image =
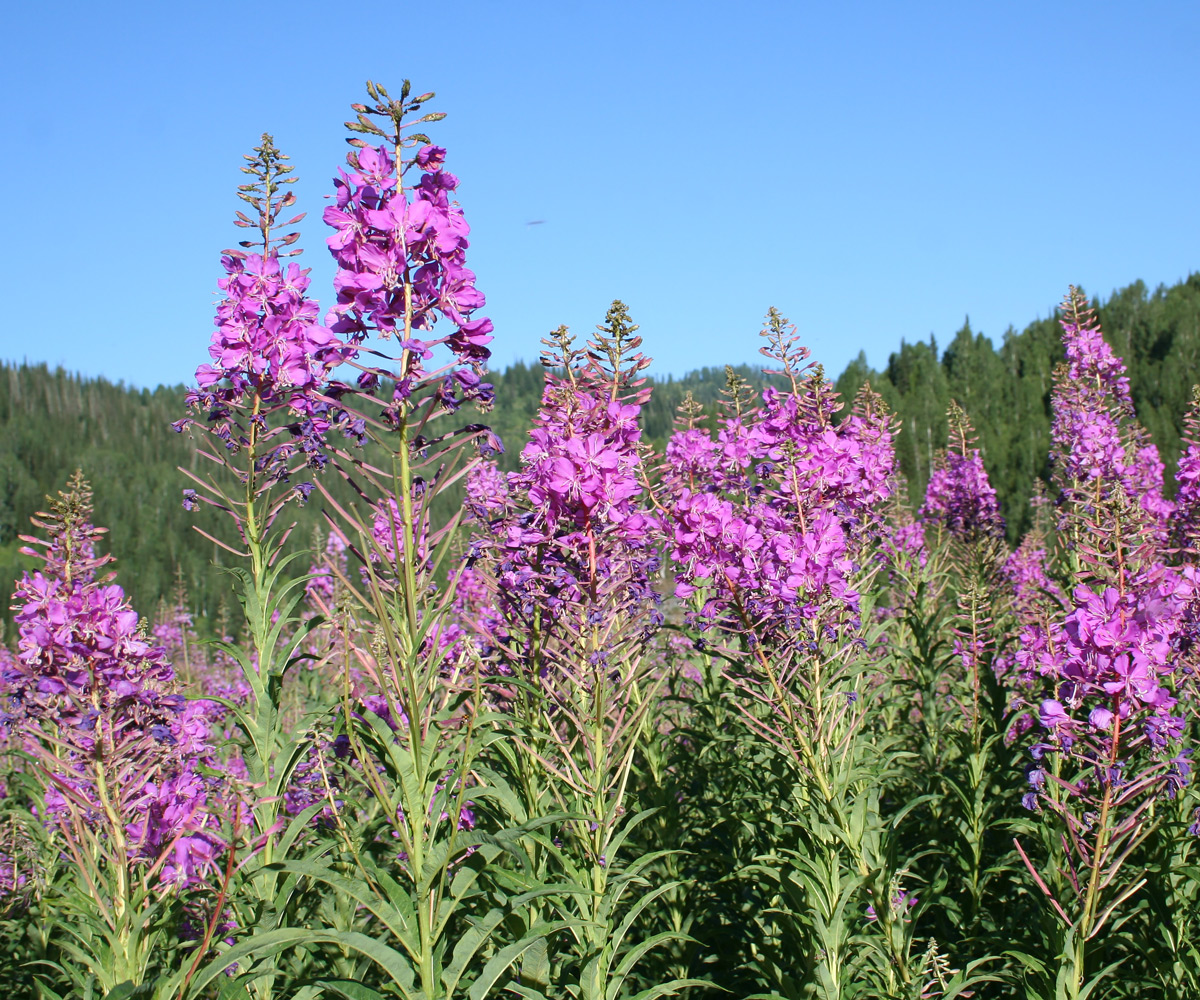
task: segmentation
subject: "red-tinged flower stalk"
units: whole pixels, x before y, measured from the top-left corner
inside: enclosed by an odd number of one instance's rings
[[[197,369],[198,388],[189,393],[188,404],[206,418],[178,420],[175,429],[204,428],[215,448],[198,447],[198,454],[219,468],[218,475],[203,476],[181,468],[194,485],[184,491],[184,507],[193,509],[202,502],[229,514],[239,536],[234,544],[206,535],[216,544],[249,562],[251,580],[264,599],[268,568],[278,557],[288,530],[272,535],[274,524],[288,501],[306,502],[313,488],[311,481],[288,485],[306,467],[319,470],[327,460],[324,435],[329,425],[326,401],[317,392],[333,368],[351,353],[317,321],[318,305],[306,296],[310,278],[290,259],[299,254],[297,231],[280,235],[280,229],[301,221],[302,214],[281,223],[280,217],[294,202],[292,168],[267,134],[246,161],[250,182],[239,187],[239,197],[257,212],[254,219],[239,211],[234,225],[258,231],[258,238],[242,241],[240,249],[226,250],[222,259],[227,276],[218,283],[225,295],[218,305],[210,352],[214,362]],[[257,670],[270,669],[270,656],[256,648]]]
[[[445,116],[423,110],[432,93],[414,97],[406,80],[397,99],[379,85],[367,83],[372,105],[356,104],[346,168],[335,179],[334,203],[325,209],[324,219],[335,231],[326,241],[338,267],[334,282],[338,299],[327,315],[328,326],[354,349],[348,365],[359,372],[353,381],[331,381],[324,386],[325,413],[352,446],[332,449],[338,471],[364,503],[354,509],[338,503],[323,489],[352,558],[370,569],[376,583],[410,595],[430,585],[428,560],[448,534],[432,527],[428,516],[435,496],[468,473],[478,456],[467,456],[467,446],[474,442],[481,457],[502,448],[496,436],[479,423],[441,431],[437,422],[470,400],[486,412],[492,401],[492,387],[484,381],[493,324],[477,313],[486,302],[466,264],[469,228],[460,205],[452,199],[459,180],[445,169],[446,152],[418,129]],[[370,441],[391,455],[390,468],[365,462],[360,447]],[[413,629],[417,629],[417,603],[406,598],[405,612]]]
[[[237,570],[249,641],[247,649],[216,643],[217,662],[206,664],[207,695],[228,697],[228,705],[206,702],[206,715],[248,746],[244,756],[232,755],[227,767],[244,774],[253,799],[252,837],[263,847],[262,860],[270,862],[298,755],[286,751],[304,739],[292,726],[296,709],[282,681],[290,666],[303,657],[302,643],[319,620],[295,618],[299,584],[283,573],[295,556],[282,553],[291,527],[277,529],[276,522],[289,501],[306,502],[314,487],[312,482],[291,482],[305,469],[320,471],[328,461],[329,398],[323,393],[333,369],[355,352],[320,323],[318,303],[308,297],[309,276],[295,264],[299,232],[283,232],[304,217],[283,218],[294,203],[292,168],[267,134],[243,167],[250,181],[239,188],[239,196],[255,213],[238,212],[235,225],[258,234],[223,254],[222,300],[218,303],[209,363],[197,369],[198,388],[189,394],[189,404],[206,418],[178,421],[177,429],[204,427],[214,447],[197,449],[217,470],[206,476],[183,470],[194,485],[184,493],[185,507],[205,503],[229,514],[238,536],[233,541],[205,536],[249,565]],[[255,884],[265,893],[269,879]]]
[[[1063,330],[1069,363],[1058,372],[1053,399],[1056,417],[1055,481],[1059,488],[1060,539],[1067,544],[1066,563],[1079,580],[1065,606],[1065,618],[1044,637],[1045,645],[1038,657],[1021,656],[1027,681],[1035,673],[1048,682],[1053,697],[1047,699],[1041,715],[1059,730],[1077,710],[1104,721],[1169,716],[1176,699],[1170,693],[1174,663],[1166,655],[1194,589],[1190,568],[1174,569],[1163,562],[1164,517],[1156,465],[1146,453],[1143,434],[1131,421],[1124,367],[1104,342],[1085,299],[1073,289],[1063,306]],[[1126,739],[1134,736],[1127,724]]]

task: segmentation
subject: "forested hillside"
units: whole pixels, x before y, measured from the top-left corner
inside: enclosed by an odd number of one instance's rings
[[[45,495],[64,488],[69,474],[80,467],[95,486],[97,523],[110,528],[106,546],[118,556],[119,579],[143,613],[152,613],[160,596],[167,594],[178,569],[199,609],[213,615],[226,585],[206,567],[222,560],[218,549],[189,528],[192,523],[211,528],[217,523],[208,512],[186,513],[180,502],[183,479],[177,466],[196,467],[192,444],[169,427],[183,413],[183,387],[136,391],[99,379],[87,379],[43,366],[5,365],[0,368],[0,588],[7,597],[24,559],[17,554],[19,534],[30,532],[30,515],[45,508]]]
[[[22,562],[17,535],[28,530],[30,515],[43,506],[45,494],[62,488],[73,469],[81,467],[95,488],[97,522],[112,529],[108,539],[122,582],[142,613],[152,613],[180,572],[194,607],[207,619],[217,616],[228,587],[222,577],[205,569],[228,558],[188,526],[208,524],[207,512],[185,513],[179,500],[184,483],[177,466],[196,467],[191,442],[169,428],[183,413],[184,387],[137,390],[40,366],[5,364],[0,365],[0,589],[8,595]],[[1037,477],[1045,477],[1051,415],[1049,398],[1054,368],[1063,355],[1056,316],[1006,333],[998,345],[965,325],[942,350],[936,341],[902,343],[882,371],[872,371],[861,356],[835,380],[839,391],[849,397],[868,379],[903,421],[897,451],[913,497],[919,499],[947,432],[945,413],[952,398],[964,406],[979,431],[980,445],[1014,539],[1028,523],[1028,500]],[[1186,409],[1193,382],[1200,382],[1200,273],[1179,284],[1151,292],[1140,281],[1116,293],[1098,309],[1107,338],[1128,365],[1138,416],[1159,446],[1170,470],[1180,447],[1180,416]],[[526,429],[538,404],[542,383],[541,366],[519,363],[496,375],[497,410],[487,419],[509,447],[501,462],[515,468]],[[703,369],[681,378],[654,380],[654,395],[644,411],[646,437],[662,443],[687,390],[711,408],[725,381],[724,370]],[[315,505],[297,511],[296,544],[307,544],[322,521]],[[739,370],[743,376],[761,385],[750,369]],[[646,331],[652,355],[654,331]]]
[[[1009,329],[998,346],[966,324],[941,351],[936,341],[901,344],[882,372],[871,371],[861,356],[836,379],[839,391],[850,396],[867,379],[904,422],[897,444],[898,457],[914,498],[922,496],[935,457],[947,434],[946,412],[951,399],[963,405],[977,430],[981,450],[1008,523],[1010,539],[1015,540],[1029,524],[1028,502],[1036,477],[1048,478],[1051,412],[1050,398],[1054,369],[1064,358],[1057,314],[1016,331]],[[1138,417],[1158,446],[1167,468],[1167,493],[1174,494],[1170,476],[1180,449],[1181,422],[1194,384],[1200,382],[1200,274],[1192,274],[1186,281],[1150,292],[1142,281],[1135,282],[1099,305],[1098,314],[1107,340],[1126,364]]]

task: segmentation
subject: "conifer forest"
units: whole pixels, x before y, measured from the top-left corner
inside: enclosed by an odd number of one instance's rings
[[[655,337],[617,300],[591,331],[548,331],[540,363],[488,370],[494,331],[469,261],[471,237],[432,97],[368,82],[319,221],[296,214],[293,164],[268,133],[245,158],[245,183],[230,195],[233,246],[212,251],[221,290],[210,342],[196,341],[193,384],[144,390],[21,362],[0,371],[0,745],[0,985],[13,1000],[488,1000],[784,999],[789,1000],[1196,1000],[1200,995],[1200,798],[1193,772],[1200,716],[1200,277],[1152,290],[1138,280],[1104,299],[1066,283],[1058,310],[994,341],[965,325],[948,339],[899,344],[879,371],[862,355],[839,374],[825,370],[796,334],[805,321],[764,306],[759,365],[649,376]],[[333,288],[315,288],[300,249],[333,255]]]

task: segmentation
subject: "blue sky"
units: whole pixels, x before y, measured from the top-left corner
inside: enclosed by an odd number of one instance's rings
[[[450,117],[436,128],[473,231],[470,260],[496,326],[495,365],[537,358],[540,338],[561,322],[587,333],[617,296],[627,301],[661,373],[755,359],[762,314],[773,304],[794,319],[815,357],[836,373],[862,348],[878,367],[903,338],[949,340],[965,318],[994,338],[1049,311],[1072,281],[1102,296],[1134,280],[1169,284],[1200,268],[1200,142],[1194,116],[1200,89],[1200,5],[1192,3],[848,3],[471,2],[340,6],[326,3],[47,3],[11,9],[0,46],[4,147],[0,179],[7,197],[0,265],[9,320],[0,336],[0,359],[42,361],[139,385],[186,381],[206,356],[221,248],[231,244],[241,157],[268,130],[297,167],[307,265],[324,304],[332,274],[319,212],[345,148],[341,123],[371,77],[395,90],[406,75]]]

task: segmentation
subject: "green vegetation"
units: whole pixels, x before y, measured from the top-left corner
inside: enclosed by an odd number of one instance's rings
[[[1030,525],[1029,501],[1037,478],[1047,479],[1051,416],[1050,399],[1053,371],[1064,356],[1057,314],[1029,325],[1023,331],[1007,330],[999,348],[965,324],[939,356],[937,341],[901,345],[882,373],[870,370],[861,355],[837,380],[837,388],[846,398],[868,379],[904,423],[896,450],[913,498],[922,496],[934,458],[947,436],[946,412],[951,399],[963,406],[978,431],[985,463],[1009,525],[1009,540],[1016,540]],[[1138,419],[1152,436],[1170,473],[1180,449],[1181,421],[1195,383],[1200,382],[1200,274],[1192,274],[1186,281],[1150,292],[1141,280],[1119,291],[1096,310],[1106,338],[1127,366]]]
[[[212,631],[230,592],[228,579],[207,569],[224,563],[220,550],[188,527],[192,524],[211,530],[215,522],[209,512],[186,513],[179,502],[185,482],[176,467],[196,463],[192,442],[169,428],[184,413],[183,386],[138,390],[37,365],[0,364],[0,587],[8,595],[22,563],[17,536],[29,530],[29,519],[78,467],[95,483],[97,522],[110,525],[109,548],[120,555],[119,578],[138,608],[149,612],[170,592],[178,572],[198,613]],[[837,378],[837,387],[847,399],[868,380],[903,422],[896,449],[914,501],[921,498],[935,455],[946,439],[946,410],[951,399],[961,403],[978,429],[984,458],[1014,541],[1029,524],[1028,500],[1038,479],[1047,477],[1052,372],[1063,356],[1057,315],[1005,333],[999,347],[966,324],[942,351],[935,340],[901,344],[882,371],[871,370],[862,354]],[[1180,448],[1181,418],[1200,373],[1200,273],[1152,292],[1139,280],[1099,305],[1099,318],[1108,339],[1127,364],[1139,420],[1148,429],[1170,470]],[[498,407],[487,419],[510,448],[501,464],[515,469],[526,430],[538,404],[542,383],[541,366],[518,363],[495,375]],[[645,438],[660,446],[669,434],[676,410],[689,390],[698,401],[711,405],[725,381],[725,371],[705,368],[680,378],[654,379],[654,397],[643,410]],[[315,505],[293,511],[298,525],[292,537],[304,545],[324,523]],[[738,371],[756,385],[763,382],[749,368]]]

